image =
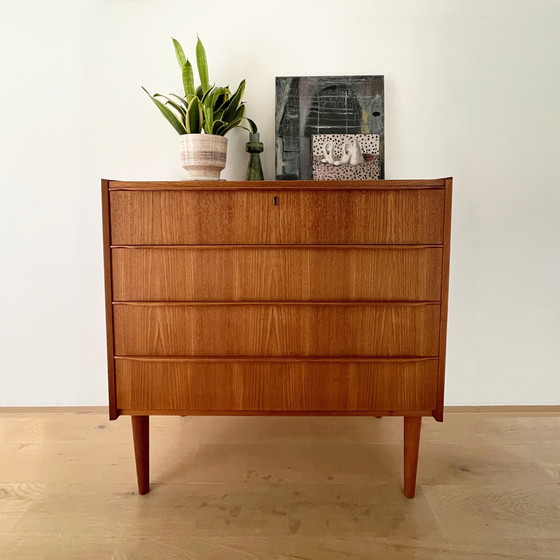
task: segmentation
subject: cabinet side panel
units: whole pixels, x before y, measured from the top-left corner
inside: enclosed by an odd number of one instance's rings
[[[116,386],[114,356],[114,333],[113,329],[112,288],[111,249],[111,232],[109,200],[109,180],[102,180],[102,203],[103,237],[104,271],[105,293],[106,325],[107,347],[108,381],[109,397],[109,416],[110,420],[114,420],[119,416],[116,404]]]
[[[439,349],[439,362],[437,392],[437,405],[434,411],[434,418],[438,421],[443,421],[444,395],[446,355],[447,326],[448,318],[448,300],[450,261],[451,229],[452,197],[452,178],[446,178],[444,226],[443,238],[444,242],[442,270],[441,295],[440,326]]]

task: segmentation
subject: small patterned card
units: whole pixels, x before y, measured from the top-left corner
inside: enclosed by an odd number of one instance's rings
[[[312,154],[313,158],[312,169],[314,180],[363,180],[380,179],[380,173],[379,134],[320,134],[312,136]]]

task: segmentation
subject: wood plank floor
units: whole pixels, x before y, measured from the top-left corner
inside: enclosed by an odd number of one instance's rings
[[[4,412],[0,414],[0,558],[12,560],[113,560],[308,559],[452,560],[560,559],[560,415],[556,413],[448,413],[443,424],[424,418],[419,467],[417,496],[412,502],[402,496],[402,418],[152,417],[152,492],[143,498],[136,493],[130,421],[126,416],[110,423],[103,412]]]

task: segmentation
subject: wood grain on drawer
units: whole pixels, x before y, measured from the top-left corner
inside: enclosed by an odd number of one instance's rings
[[[430,411],[435,407],[436,395],[437,360],[366,362],[277,361],[163,360],[144,360],[116,359],[117,408],[138,411],[192,412],[217,411]]]
[[[111,240],[113,245],[186,244],[437,244],[443,243],[444,189],[400,189],[396,190],[344,190],[260,191],[114,191],[110,192]],[[272,203],[277,196],[277,205]]]
[[[115,303],[114,307],[115,355],[174,356],[438,356],[440,306],[435,304],[298,304],[267,303],[249,304],[141,304]]]
[[[441,295],[442,248],[383,248],[289,247],[211,247],[183,248],[116,248],[112,250],[113,282],[113,296],[116,301],[366,301],[438,301]]]

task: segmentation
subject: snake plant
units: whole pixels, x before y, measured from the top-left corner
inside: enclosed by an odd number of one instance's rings
[[[242,99],[245,88],[245,80],[242,80],[237,89],[233,94],[228,87],[210,86],[206,53],[203,45],[198,37],[196,48],[196,59],[200,85],[195,88],[193,69],[192,65],[186,57],[178,40],[172,39],[178,63],[181,69],[184,92],[183,96],[172,94],[168,96],[157,93],[151,95],[143,86],[142,88],[152,100],[166,119],[180,135],[203,133],[223,136],[235,127],[242,127],[253,133],[257,132],[257,126],[253,121],[245,116],[245,105]]]

